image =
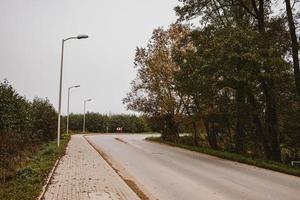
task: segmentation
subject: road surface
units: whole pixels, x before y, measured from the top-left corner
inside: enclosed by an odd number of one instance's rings
[[[104,152],[111,159],[118,163],[120,167],[125,169],[128,174],[130,174],[139,185],[144,188],[156,198],[162,200],[220,200],[300,200],[300,178],[271,171],[210,156],[177,148],[151,142],[145,141],[144,138],[150,135],[125,135],[115,134],[113,135],[94,135],[86,137],[94,146]]]

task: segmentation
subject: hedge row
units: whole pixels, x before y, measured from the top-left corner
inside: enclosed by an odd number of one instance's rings
[[[28,155],[37,149],[42,144],[46,143],[51,140],[54,139],[57,125],[57,114],[54,108],[47,99],[36,98],[32,101],[27,100],[25,97],[19,95],[6,80],[0,83],[0,178],[0,182],[4,182],[15,173],[17,169],[21,167],[23,163],[27,160]]]

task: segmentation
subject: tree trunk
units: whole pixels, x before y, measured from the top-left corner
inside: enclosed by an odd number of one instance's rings
[[[279,137],[278,118],[277,109],[276,98],[272,88],[272,84],[273,85],[271,80],[267,81],[269,82],[263,81],[262,82],[262,87],[265,97],[266,106],[265,117],[266,125],[266,129],[271,140],[270,139],[271,153],[271,159],[277,161],[281,161],[281,155]]]
[[[292,9],[291,5],[290,0],[285,0],[287,16],[289,29],[290,34],[291,38],[292,46],[292,52],[293,62],[294,72],[296,87],[297,94],[299,99],[300,99],[300,75],[299,56],[299,52],[298,54],[299,49],[299,45],[297,39],[295,24],[293,16]]]
[[[176,142],[177,144],[179,137],[178,126],[179,126],[177,122],[174,121],[174,116],[170,115],[166,115],[168,116],[165,116],[165,126],[163,130],[162,137],[164,140],[172,142]]]
[[[198,133],[198,128],[195,120],[193,118],[192,127],[193,125],[194,135],[193,133],[194,144],[195,146],[199,146],[199,143],[198,138],[199,140]]]
[[[215,134],[214,122],[211,123],[211,127],[209,122],[204,122],[204,123],[206,130],[208,141],[211,148],[214,149],[218,150],[219,148],[218,146],[216,132]]]
[[[239,87],[236,92],[237,92],[237,96],[236,100],[237,106],[236,127],[234,139],[235,145],[235,152],[238,153],[244,153],[245,151],[245,132],[244,128],[245,122],[245,113],[244,109],[245,105],[245,96],[242,88]]]
[[[267,159],[271,159],[271,149],[268,141],[268,137],[267,137],[265,132],[263,128],[261,120],[258,114],[258,106],[256,101],[253,95],[249,90],[247,97],[248,95],[249,102],[252,108],[252,112],[251,113],[253,122],[255,126],[255,128],[256,136],[260,139],[261,139],[263,146],[265,155]]]

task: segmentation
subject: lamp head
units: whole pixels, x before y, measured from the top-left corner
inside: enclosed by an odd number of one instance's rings
[[[80,34],[82,35],[79,35],[78,34],[77,39],[87,39],[88,37],[88,35],[86,35]]]

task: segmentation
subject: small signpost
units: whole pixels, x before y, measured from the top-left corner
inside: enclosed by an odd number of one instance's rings
[[[122,133],[123,129],[122,127],[117,127],[116,131],[117,129],[117,133]]]

